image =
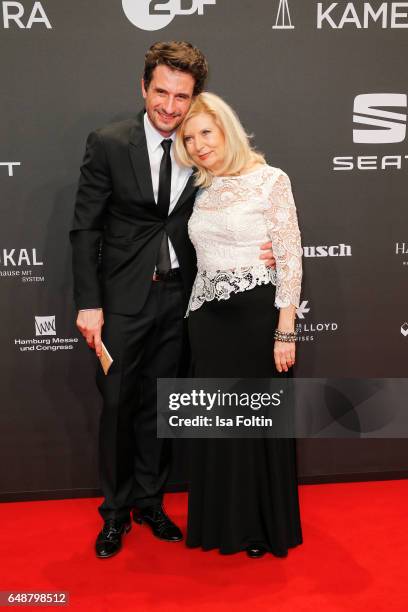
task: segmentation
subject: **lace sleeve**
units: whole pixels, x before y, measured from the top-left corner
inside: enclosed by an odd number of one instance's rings
[[[273,252],[276,262],[277,283],[275,304],[279,309],[290,305],[299,306],[302,275],[302,251],[296,209],[289,178],[283,171],[273,184],[269,197],[268,205],[264,213],[269,235],[271,239]]]

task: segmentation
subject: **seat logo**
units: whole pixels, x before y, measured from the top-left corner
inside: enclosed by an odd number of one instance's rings
[[[403,142],[406,136],[407,106],[407,95],[394,93],[370,93],[357,95],[354,101],[354,109],[353,120],[355,124],[359,124],[372,126],[372,129],[353,129],[353,142],[358,143],[373,143],[378,144]],[[399,112],[384,110],[387,108],[402,108],[405,112]]]

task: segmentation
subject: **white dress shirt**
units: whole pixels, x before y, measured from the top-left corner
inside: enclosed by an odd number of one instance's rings
[[[154,198],[157,204],[158,196],[160,165],[164,151],[161,144],[165,138],[155,129],[150,120],[147,113],[144,114],[144,127],[150,164]],[[173,150],[174,146],[172,145],[170,153],[172,164],[171,195],[170,198],[169,215],[175,206],[186,185],[189,178],[192,173],[192,169],[180,166],[175,159]],[[173,247],[169,238],[169,248],[172,269],[179,267],[179,263]],[[175,138],[175,131],[169,138],[174,142]]]

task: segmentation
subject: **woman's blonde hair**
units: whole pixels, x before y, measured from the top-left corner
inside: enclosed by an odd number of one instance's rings
[[[194,166],[194,162],[188,153],[184,139],[187,122],[193,117],[203,113],[210,115],[223,133],[225,140],[225,154],[224,163],[218,174],[238,174],[251,162],[266,163],[264,156],[250,147],[249,136],[245,131],[237,115],[231,107],[217,95],[207,92],[203,92],[195,98],[188,112],[178,130],[175,145],[176,156],[180,164],[189,167]],[[196,173],[195,185],[201,187],[208,187],[211,183],[214,175],[207,169],[199,166]]]

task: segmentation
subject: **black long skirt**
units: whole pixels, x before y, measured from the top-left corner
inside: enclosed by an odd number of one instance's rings
[[[221,553],[229,554],[244,550],[251,545],[261,545],[276,556],[286,556],[289,548],[302,543],[302,539],[296,471],[296,448],[294,439],[264,438],[246,439],[195,439],[191,441],[191,466],[188,516],[187,547],[201,547],[206,551],[217,547]],[[275,369],[273,357],[273,336],[278,320],[278,310],[274,307],[275,287],[270,284],[258,286],[251,290],[234,294],[227,300],[206,302],[197,310],[189,313],[189,331],[195,377],[204,378],[266,378],[283,376]]]

